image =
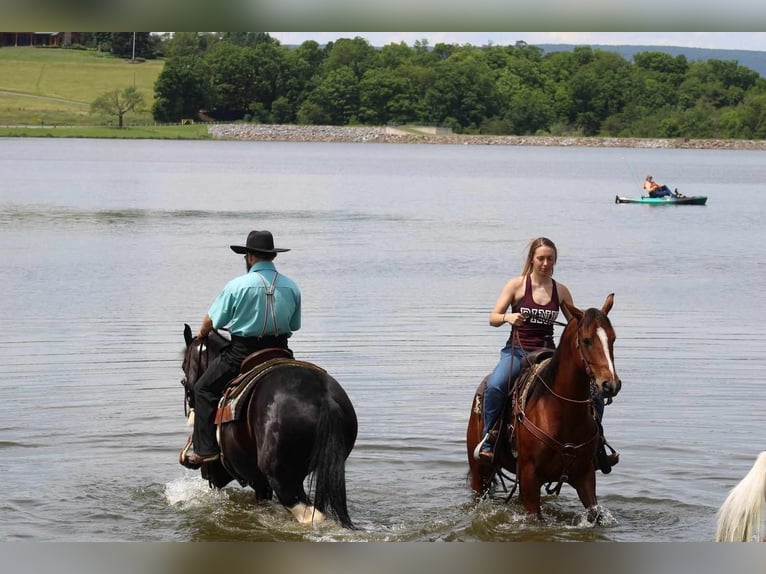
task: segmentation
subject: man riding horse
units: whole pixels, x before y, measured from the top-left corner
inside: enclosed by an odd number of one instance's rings
[[[219,447],[216,439],[215,416],[219,400],[227,384],[239,374],[242,361],[249,355],[259,350],[270,348],[288,349],[288,339],[301,325],[301,292],[294,281],[277,271],[273,261],[278,253],[290,250],[274,247],[273,235],[268,231],[250,231],[244,246],[231,245],[232,252],[244,255],[247,272],[227,283],[214,301],[204,319],[197,335],[201,340],[213,330],[227,326],[231,334],[231,345],[215,358],[194,385],[194,410],[193,453],[187,455],[180,463],[193,470],[219,458]]]

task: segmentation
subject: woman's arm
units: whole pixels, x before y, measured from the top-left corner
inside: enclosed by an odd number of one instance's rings
[[[523,323],[523,316],[519,313],[509,313],[508,309],[512,307],[515,299],[515,295],[523,281],[524,277],[515,277],[507,282],[503,288],[492,310],[489,315],[489,324],[494,327],[499,327],[506,323],[513,325],[519,325]]]
[[[569,313],[561,303],[561,302],[566,301],[567,304],[574,306],[572,296],[568,288],[563,284],[557,281],[557,287],[560,307],[567,321],[571,320],[571,316]]]

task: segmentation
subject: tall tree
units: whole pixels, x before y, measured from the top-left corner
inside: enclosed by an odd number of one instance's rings
[[[134,54],[136,58],[154,58],[153,48],[154,44],[149,32],[113,32],[111,40],[111,50],[114,55],[125,58],[132,58]],[[134,50],[134,40],[135,42],[135,53]]]
[[[400,69],[375,69],[367,71],[359,84],[359,93],[360,107],[359,118],[364,124],[385,125],[389,123],[402,124],[414,122],[417,116],[415,110],[419,98],[413,89],[413,84],[406,74]]]
[[[445,60],[439,62],[434,67],[434,77],[426,89],[424,99],[429,116],[427,122],[436,124],[447,123],[459,130],[477,130],[486,118],[495,116],[499,108],[498,93],[492,71],[483,59],[480,49],[471,47],[464,47],[456,51]]]
[[[236,45],[226,42],[218,42],[205,55],[205,60],[209,67],[211,74],[210,78],[213,98],[211,110],[216,119],[241,119],[255,99],[254,94],[255,72],[251,58],[252,48]]]
[[[275,39],[265,32],[223,32],[221,35],[221,40],[238,46],[251,47],[261,44],[273,44],[278,45],[279,41]]]
[[[91,103],[91,113],[97,113],[109,116],[116,116],[118,120],[118,128],[122,129],[124,124],[124,118],[125,114],[131,111],[139,109],[144,103],[144,96],[133,86],[128,86],[121,91],[117,88],[109,91],[101,95]]]
[[[359,100],[359,82],[353,70],[348,65],[329,71],[309,97],[310,102],[322,110],[323,116],[333,125],[345,125],[352,121],[358,120]]]
[[[165,56],[169,58],[198,54],[199,55],[203,54],[207,48],[207,37],[197,32],[174,32],[172,36],[165,41],[163,48]]]
[[[211,87],[209,66],[201,57],[194,55],[171,58],[165,64],[155,83],[155,100],[152,110],[153,117],[159,122],[176,122],[184,118],[197,119],[201,110],[208,110],[211,102]]]
[[[248,51],[248,60],[253,69],[254,74],[252,94],[252,99],[263,106],[266,110],[270,110],[274,101],[286,93],[287,78],[289,74],[290,65],[286,57],[286,49],[275,42],[261,42]]]
[[[345,67],[349,68],[356,75],[357,79],[361,78],[367,70],[377,66],[378,58],[378,53],[376,49],[370,45],[368,41],[360,37],[356,37],[353,39],[341,38],[334,42],[328,50],[327,58],[324,63],[325,72],[330,72],[337,69]]]

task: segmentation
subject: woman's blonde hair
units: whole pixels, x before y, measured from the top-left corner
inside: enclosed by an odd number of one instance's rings
[[[535,251],[540,247],[544,246],[552,248],[554,252],[554,265],[557,260],[557,248],[553,241],[545,237],[539,237],[530,241],[526,259],[521,276],[531,275],[533,268],[533,262]]]

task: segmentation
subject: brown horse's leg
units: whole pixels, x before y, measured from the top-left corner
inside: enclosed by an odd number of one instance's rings
[[[491,485],[491,480],[493,472],[491,465],[483,461],[469,461],[470,473],[470,484],[473,491],[478,495],[482,495],[486,493]]]
[[[466,442],[470,479],[470,485],[472,489],[476,494],[483,495],[490,487],[493,470],[490,464],[482,460],[476,460],[473,455],[475,448],[482,438],[483,422],[483,417],[481,409],[481,399],[478,390],[473,399],[466,435]]]
[[[533,462],[519,465],[521,469],[519,475],[519,497],[523,506],[528,513],[537,515],[538,518],[542,518],[541,505],[540,503],[541,499],[540,491],[542,484],[536,475]]]
[[[600,516],[600,512],[598,509],[598,503],[596,493],[596,487],[595,470],[586,473],[574,486],[581,502],[588,512],[587,520],[593,524]]]

